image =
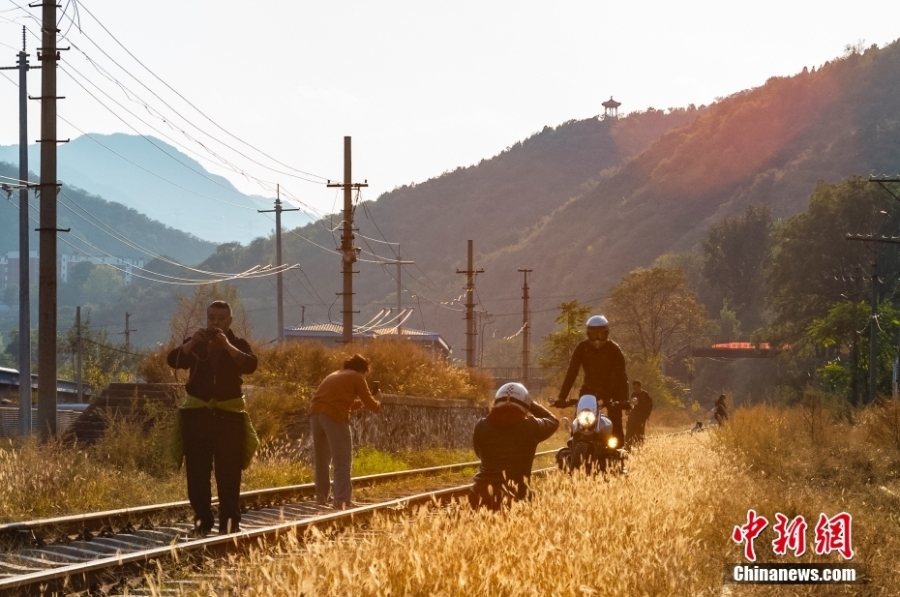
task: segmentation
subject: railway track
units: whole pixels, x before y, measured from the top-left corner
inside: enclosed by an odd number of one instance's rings
[[[77,593],[108,594],[140,577],[144,569],[158,561],[190,553],[239,551],[264,539],[271,539],[290,532],[301,532],[313,525],[352,525],[378,511],[397,510],[427,503],[443,503],[465,495],[471,484],[443,488],[411,495],[403,495],[341,511],[315,504],[313,483],[293,486],[245,492],[241,494],[242,516],[241,531],[233,534],[202,537],[193,537],[190,508],[186,501],[0,525],[0,596],[63,595]],[[436,477],[477,467],[478,461],[353,478],[354,488],[377,486],[418,477]],[[556,450],[547,450],[536,455],[552,454]]]

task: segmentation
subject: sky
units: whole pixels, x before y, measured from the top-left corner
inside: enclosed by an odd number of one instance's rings
[[[544,1],[518,0],[395,1],[157,0],[150,2],[113,0],[60,0],[66,12],[61,23],[63,53],[59,81],[60,138],[74,138],[84,133],[138,132],[176,141],[209,170],[227,177],[242,191],[270,196],[279,183],[285,200],[323,214],[340,209],[340,196],[326,181],[343,179],[343,137],[352,136],[352,182],[368,182],[362,198],[373,199],[398,186],[422,181],[495,155],[546,126],[599,115],[610,96],[622,103],[619,113],[706,104],[736,92],[762,85],[771,76],[788,76],[841,56],[848,44],[884,45],[900,37],[896,22],[896,0],[723,2],[719,0]],[[0,0],[0,66],[14,66],[22,41],[22,24],[37,34],[40,10],[17,0]],[[0,145],[18,143],[17,72],[1,71],[0,94]],[[39,139],[40,107],[33,101],[29,107],[29,139]],[[29,74],[29,93],[40,95],[40,73]],[[37,39],[29,33],[27,42],[33,65]]]

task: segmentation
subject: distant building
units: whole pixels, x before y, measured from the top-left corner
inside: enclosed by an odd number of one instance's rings
[[[140,259],[125,257],[98,257],[82,255],[61,254],[59,262],[59,276],[61,281],[67,282],[70,268],[77,263],[88,261],[96,265],[111,265],[117,268],[124,278],[126,285],[130,285],[133,279],[132,271],[134,267],[141,268],[147,263],[147,259]]]
[[[147,259],[139,259],[127,257],[95,257],[82,255],[62,254],[57,256],[57,271],[61,282],[67,282],[71,267],[77,263],[88,261],[96,265],[106,264],[116,267],[124,278],[126,285],[130,284],[133,280],[132,268],[141,268],[147,263]],[[19,274],[20,260],[18,251],[10,251],[4,256],[0,256],[0,292],[4,291],[8,286],[19,286]],[[37,251],[30,251],[29,266],[29,279],[32,286],[37,285],[39,277],[39,257]]]
[[[398,336],[396,326],[372,328],[362,326],[354,328],[353,341],[364,344],[382,339],[395,339],[400,338],[418,343],[434,354],[446,359],[450,356],[451,348],[438,333],[402,327]],[[320,323],[300,326],[286,327],[284,333],[285,339],[289,341],[298,341],[317,342],[329,347],[343,347],[343,328],[341,324],[327,323]]]
[[[19,281],[20,255],[18,251],[10,251],[4,256],[0,256],[0,292],[11,286],[19,286]],[[29,278],[32,282],[32,285],[36,285],[38,280],[39,264],[38,253],[35,251],[30,251],[29,268]]]

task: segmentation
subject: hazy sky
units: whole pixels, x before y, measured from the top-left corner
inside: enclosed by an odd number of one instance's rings
[[[138,131],[159,136],[148,124],[214,161],[203,145],[264,184],[204,161],[205,166],[228,177],[244,191],[267,194],[277,181],[293,196],[325,212],[335,206],[336,190],[287,175],[292,171],[235,140],[236,136],[294,169],[333,179],[342,178],[343,136],[353,136],[353,179],[370,183],[363,197],[371,199],[399,185],[421,181],[492,156],[546,126],[601,114],[601,103],[611,96],[622,103],[621,112],[709,103],[718,97],[763,84],[770,77],[791,75],[842,55],[847,44],[883,45],[900,36],[896,21],[897,0],[725,2],[721,0],[533,1],[329,1],[325,2],[204,0],[85,0],[76,4],[62,0],[67,16],[77,14],[76,25],[65,19],[60,26],[73,49],[64,53],[59,82],[59,114],[84,132],[134,132],[73,81],[78,79]],[[28,9],[25,1],[0,0],[0,66],[14,66],[24,24],[37,34],[40,9]],[[17,89],[7,81],[0,81],[0,144],[17,144]],[[135,57],[205,114],[201,115],[128,55],[98,23],[102,23]],[[30,103],[30,140],[39,138],[39,105]],[[91,86],[96,84],[148,123],[141,123]],[[37,70],[30,75],[29,92],[39,95],[41,79]],[[79,131],[60,121],[60,138],[79,136]],[[33,60],[37,40],[29,34],[28,45]],[[18,73],[3,71],[11,81]]]

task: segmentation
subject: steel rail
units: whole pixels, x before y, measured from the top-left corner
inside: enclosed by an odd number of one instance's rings
[[[100,532],[107,528],[125,525],[168,513],[190,509],[189,501],[179,501],[166,503],[125,508],[93,513],[77,514],[29,521],[0,524],[0,538],[25,538],[32,541],[40,538],[40,532],[49,530],[60,535],[68,535]],[[434,476],[448,472],[456,472],[479,466],[479,461],[468,462],[355,477],[352,481],[355,487],[367,487],[418,476]],[[316,488],[313,483],[303,484],[242,492],[240,496],[240,505],[245,507],[276,504],[293,498],[313,496]],[[548,449],[535,455],[544,455],[555,451]],[[218,503],[218,498],[213,496],[213,503]]]
[[[28,572],[0,580],[0,595],[28,596],[53,594],[61,591],[77,592],[121,584],[128,576],[135,577],[148,565],[165,558],[175,559],[192,552],[220,553],[245,550],[263,540],[275,539],[288,533],[298,533],[316,525],[340,525],[367,518],[377,512],[389,510],[399,511],[416,505],[433,503],[444,504],[468,494],[471,484],[430,491],[339,511],[335,511],[251,529],[245,529],[233,534],[185,540],[176,536],[171,543],[146,549],[96,558],[86,562],[59,566],[44,570]],[[555,466],[532,471],[535,475],[557,470]],[[439,470],[447,467],[431,467]]]

